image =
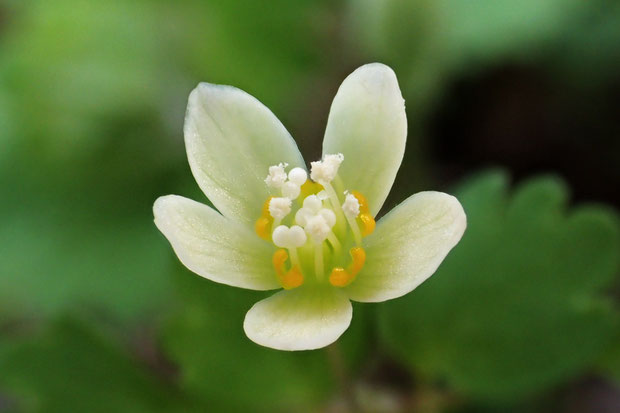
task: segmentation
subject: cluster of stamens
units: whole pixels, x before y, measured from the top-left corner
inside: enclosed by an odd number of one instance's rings
[[[362,246],[362,238],[373,232],[375,225],[374,219],[370,213],[366,198],[357,191],[343,191],[342,184],[337,174],[340,166],[344,159],[342,154],[324,155],[323,160],[311,163],[310,180],[305,169],[297,167],[286,173],[287,163],[271,166],[265,182],[272,192],[279,192],[278,196],[272,196],[265,201],[260,218],[256,221],[255,228],[257,234],[264,239],[272,242],[279,248],[274,254],[272,259],[276,275],[284,289],[291,289],[300,286],[306,282],[324,282],[326,268],[330,270],[328,280],[333,286],[342,287],[349,285],[363,268],[367,256]],[[350,250],[348,256],[343,256],[342,251],[345,246]],[[306,277],[313,272],[316,277]]]

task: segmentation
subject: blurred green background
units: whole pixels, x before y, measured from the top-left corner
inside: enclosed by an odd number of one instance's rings
[[[348,1],[158,0],[5,0],[0,3],[0,251],[0,412],[423,412],[620,412],[619,221],[620,181],[620,3],[612,0],[352,0]],[[245,337],[241,324],[246,310],[265,294],[216,285],[183,269],[152,221],[151,205],[158,195],[175,193],[206,202],[193,180],[184,153],[182,127],[187,95],[199,81],[234,85],[247,91],[271,108],[294,136],[307,160],[317,158],[331,100],[344,77],[359,65],[379,60],[396,70],[407,105],[409,128],[407,153],[384,212],[418,190],[435,189],[456,193],[467,211],[469,226],[463,239],[434,276],[409,296],[377,305],[355,305],[353,324],[335,347],[313,352],[285,353],[259,347]]]

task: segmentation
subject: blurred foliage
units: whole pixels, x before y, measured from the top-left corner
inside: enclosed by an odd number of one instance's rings
[[[553,71],[573,76],[573,80],[591,85],[616,73],[620,64],[618,44],[620,40],[620,4],[612,0],[597,0],[589,2],[578,0],[524,0],[517,3],[510,0],[485,0],[471,1],[449,0],[440,1],[426,0],[349,0],[349,17],[352,28],[350,42],[365,55],[370,55],[401,70],[400,77],[410,109],[409,116],[424,117],[433,106],[446,84],[458,72],[471,72],[501,61],[540,61]],[[587,75],[595,61],[598,66],[596,76]]]
[[[172,317],[166,329],[164,338],[165,348],[181,369],[182,384],[191,392],[204,398],[217,400],[235,410],[260,409],[266,411],[299,409],[314,402],[326,393],[330,385],[329,374],[324,353],[298,353],[282,352],[261,347],[246,339],[242,329],[244,315],[255,302],[265,297],[265,294],[232,288],[208,282],[184,270],[179,274],[183,306]],[[230,391],[233,387],[242,389],[231,400]]]
[[[181,134],[186,96],[198,80],[235,84],[257,93],[264,102],[285,104],[284,94],[291,98],[288,83],[295,83],[312,70],[317,53],[311,46],[311,32],[295,29],[311,23],[316,9],[307,4],[279,1],[279,14],[256,14],[258,2],[214,2],[186,1],[175,5],[162,2],[116,0],[103,3],[77,0],[16,2],[10,10],[11,22],[5,30],[0,58],[0,117],[10,133],[4,135],[2,154],[8,157],[0,169],[0,181],[7,194],[1,209],[10,224],[0,228],[0,242],[6,245],[0,265],[0,298],[40,313],[55,312],[79,302],[90,302],[124,317],[142,314],[165,301],[168,281],[162,262],[167,247],[155,239],[150,210],[154,198],[178,186],[180,169],[187,176]]]
[[[49,412],[85,411],[92,412],[171,412],[194,411],[199,406],[183,397],[180,392],[155,377],[122,349],[99,332],[95,331],[84,322],[63,318],[44,331],[27,338],[18,338],[0,348],[0,383],[8,389],[11,396],[19,397],[18,411]]]
[[[620,386],[620,329],[616,330],[616,335],[612,344],[605,353],[603,353],[598,363],[598,370],[604,375],[608,376]]]
[[[172,3],[143,0],[132,1],[114,0],[103,3],[84,0],[34,1],[15,3],[11,10],[11,23],[5,30],[0,73],[0,82],[14,137],[25,136],[36,142],[38,152],[63,159],[97,149],[109,132],[102,124],[121,122],[128,117],[149,116],[148,130],[143,130],[142,140],[151,132],[155,138],[178,136],[181,127],[187,93],[201,78],[216,83],[230,83],[256,94],[267,104],[283,104],[290,95],[290,83],[296,84],[315,67],[318,55],[312,44],[314,37],[320,35],[320,27],[310,30],[319,9],[310,1],[294,2],[279,0],[270,5],[278,13],[260,13],[264,5],[248,0],[234,2],[224,1],[205,2],[189,0]],[[152,145],[161,143],[145,140]]]
[[[322,352],[283,352],[258,346],[245,337],[242,326],[245,314],[254,303],[268,296],[273,292],[262,293],[238,289],[211,283],[182,268],[177,274],[177,290],[181,297],[182,306],[172,313],[166,325],[164,336],[165,348],[180,369],[183,386],[198,397],[216,401],[235,411],[310,411],[326,399],[339,386],[328,363],[329,354]],[[354,366],[364,351],[363,311],[356,314],[356,320],[339,342],[345,354],[348,367]],[[231,388],[237,389],[234,399],[230,397]]]
[[[581,206],[566,213],[567,191],[565,185],[555,177],[539,177],[520,185],[510,197],[507,193],[507,179],[503,173],[491,172],[469,182],[456,192],[468,215],[468,228],[463,239],[433,277],[411,295],[384,305],[382,313],[382,334],[391,347],[417,370],[436,378],[444,378],[457,389],[479,398],[518,399],[562,382],[591,366],[610,343],[618,327],[618,313],[601,293],[613,283],[620,263],[620,232],[617,216],[601,206]]]

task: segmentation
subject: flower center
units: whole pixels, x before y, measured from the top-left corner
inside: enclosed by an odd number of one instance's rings
[[[265,182],[272,189],[280,192],[282,196],[272,196],[265,201],[261,215],[255,223],[255,231],[261,238],[273,242],[277,248],[272,259],[275,273],[284,289],[297,288],[305,283],[325,283],[328,274],[327,280],[332,286],[345,287],[351,283],[364,266],[366,254],[362,246],[362,238],[372,233],[375,227],[375,221],[370,213],[367,200],[359,191],[345,191],[342,182],[338,176],[338,170],[345,157],[342,154],[324,155],[323,160],[311,163],[311,172],[309,180],[305,170],[297,167],[286,172],[287,163],[271,166]]]

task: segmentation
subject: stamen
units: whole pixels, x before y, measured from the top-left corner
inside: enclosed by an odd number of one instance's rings
[[[309,234],[312,239],[314,243],[322,243],[326,239],[328,235],[331,231],[331,228],[326,221],[321,215],[315,215],[307,220],[307,223],[304,229]]]
[[[281,220],[288,215],[291,211],[291,200],[287,198],[279,197],[271,197],[268,208],[269,210],[269,214],[276,220]]]
[[[340,165],[344,159],[344,155],[340,154],[329,154],[324,156],[322,161],[311,162],[311,179],[323,185],[329,184],[336,176]]]
[[[354,217],[352,217],[348,215],[346,215],[346,219],[352,231],[354,238],[355,241],[358,246],[361,245],[362,241],[362,235],[359,227]]]
[[[322,190],[315,195],[322,201],[327,200],[329,197],[326,191],[324,189]]]
[[[269,167],[269,175],[265,178],[265,182],[269,187],[276,188],[281,188],[285,181],[286,181],[287,175],[284,169],[289,164],[284,163],[280,163],[280,164]]]
[[[301,208],[296,212],[295,217],[295,222],[300,225],[304,227],[308,224],[307,223],[308,219],[312,216],[310,212],[305,208]]]
[[[299,258],[297,251],[297,249],[293,247],[288,249],[290,255],[291,261],[294,267],[302,268],[300,259]]]
[[[336,221],[336,217],[335,213],[331,210],[329,209],[323,208],[319,210],[319,214],[325,221],[330,228],[331,228],[335,225]]]
[[[275,228],[272,235],[272,239],[275,245],[282,248],[287,248],[292,249],[297,248],[303,246],[306,242],[307,238],[306,234],[303,229],[299,226],[295,225],[290,228],[284,225],[280,225]]]
[[[297,167],[295,168],[294,168],[289,172],[288,177],[289,181],[293,183],[298,186],[301,186],[305,184],[307,180],[307,173],[304,169]]]
[[[344,156],[341,152],[337,154],[325,154],[323,162],[325,163],[334,169],[335,173],[334,178],[337,173],[339,167],[344,160]]]
[[[319,199],[317,195],[311,195],[304,199],[303,205],[303,209],[304,208],[314,213],[314,214],[318,213],[322,206],[322,203],[320,199]]]
[[[289,181],[290,182],[285,182],[282,187],[282,194],[284,197],[292,200],[297,199],[301,191],[301,190],[300,186],[294,183]]]
[[[348,216],[357,217],[360,212],[360,204],[358,200],[353,194],[347,193],[345,197],[345,201],[342,205],[343,212]]]
[[[341,244],[336,236],[333,232],[334,231],[330,231],[329,235],[328,233],[327,239],[333,248],[334,250],[334,254],[336,255],[340,255],[342,249]]]
[[[344,214],[341,207],[340,202],[336,193],[332,186],[328,183],[324,184],[325,190],[328,196],[333,209],[337,217],[337,221],[339,225],[339,230],[343,232],[344,218]]]

